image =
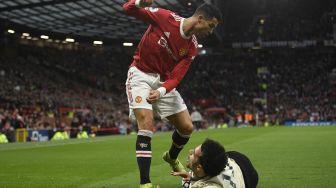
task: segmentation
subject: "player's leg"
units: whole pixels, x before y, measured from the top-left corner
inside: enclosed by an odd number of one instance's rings
[[[193,130],[193,127],[189,113],[185,104],[183,100],[177,90],[173,90],[161,98],[154,106],[159,109],[158,112],[161,118],[167,118],[171,124],[173,124],[176,128],[172,136],[172,143],[169,151],[163,154],[163,159],[170,164],[174,171],[184,171],[184,167],[177,159],[178,156],[183,147],[188,141]]]
[[[172,143],[171,147],[169,151],[169,154],[172,159],[177,159],[178,156],[180,152],[183,148],[186,143],[188,142],[193,131],[193,126],[188,110],[184,110],[184,111],[172,115],[167,117],[170,123],[174,125],[176,129],[173,133],[172,138]]]
[[[151,141],[153,124],[153,120],[152,105],[145,100],[151,90],[151,86],[147,84],[153,81],[152,80],[157,78],[146,74],[142,72],[135,67],[131,67],[128,72],[128,77],[126,83],[126,90],[128,98],[131,119],[136,118],[138,126],[138,133],[136,143],[136,156],[140,174],[140,187],[149,188],[153,186],[150,182],[150,176],[151,154]]]
[[[151,146],[151,140],[153,133],[152,131],[153,127],[153,114],[152,110],[144,109],[134,109],[135,116],[137,121],[139,131],[138,131],[136,143],[136,156],[139,169],[140,173],[140,184],[146,184],[151,182],[150,179],[150,168],[152,155]]]
[[[178,172],[185,171],[185,169],[183,165],[177,158],[180,152],[183,148],[185,144],[189,141],[193,128],[188,111],[184,109],[184,111],[178,113],[167,117],[168,120],[174,125],[176,129],[174,131],[172,135],[172,142],[171,146],[169,150],[163,154],[163,159],[167,162],[169,163],[172,168],[173,171]]]

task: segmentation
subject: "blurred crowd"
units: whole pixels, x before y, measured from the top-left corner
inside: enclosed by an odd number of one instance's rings
[[[221,117],[220,121],[228,121],[233,118],[236,123],[262,124],[266,122],[273,124],[282,124],[286,121],[336,121],[336,54],[334,48],[316,47],[314,48],[292,49],[235,50],[230,51],[226,54],[203,56],[199,57],[192,67],[181,87],[181,92],[188,101],[189,104],[194,104],[205,107],[219,106],[225,108],[225,112]],[[253,116],[252,118],[244,116],[248,114]]]
[[[127,71],[128,64],[131,60],[131,55],[124,55],[120,52],[113,54],[109,52],[100,53],[99,51],[75,50],[58,50],[51,48],[42,48],[31,46],[18,45],[14,47],[6,47],[1,49],[0,64],[0,126],[4,133],[18,128],[41,129],[75,129],[79,126],[97,127],[95,129],[107,128],[130,129],[130,123],[128,120],[128,107],[126,97],[124,97],[124,87],[122,79]]]
[[[271,49],[253,50],[231,49],[214,54],[202,55],[196,58],[185,78],[180,85],[178,89],[192,112],[197,111],[202,116],[197,128],[222,125],[229,126],[249,125],[282,124],[286,121],[336,121],[336,54],[334,48],[320,47],[296,49]],[[75,130],[79,127],[83,127],[90,132],[96,133],[105,129],[113,132],[126,134],[135,131],[135,124],[128,119],[128,105],[124,89],[124,84],[128,67],[132,59],[132,50],[128,51],[111,49],[99,51],[93,50],[58,50],[53,48],[18,45],[1,47],[0,66],[0,126],[2,131],[8,134],[19,128],[61,130]],[[172,130],[171,125],[160,121],[156,121],[156,131]]]

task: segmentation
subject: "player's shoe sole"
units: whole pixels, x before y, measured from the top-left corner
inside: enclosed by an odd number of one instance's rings
[[[163,157],[162,157],[165,162],[166,160],[167,164],[168,162],[174,172],[186,172],[185,168],[181,162],[177,159],[173,160],[175,159],[171,159],[168,151],[167,151],[163,153]]]

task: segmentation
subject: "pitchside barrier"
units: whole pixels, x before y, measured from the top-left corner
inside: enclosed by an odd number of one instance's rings
[[[51,133],[49,132],[53,130],[44,129],[40,129],[42,130],[29,130],[28,133],[28,137],[30,141],[48,141]]]
[[[33,129],[29,129],[21,128],[15,130],[15,141],[18,142],[41,142],[50,140],[50,138],[54,135],[55,131],[51,129],[38,129],[40,130]],[[90,132],[94,135],[100,136],[107,135],[126,134],[127,134],[131,131],[127,129],[121,130],[118,128],[114,127],[112,128],[103,128],[95,129],[97,128],[92,128]],[[79,130],[75,129],[72,137],[70,138],[76,138],[76,136],[78,131]]]
[[[311,122],[307,121],[299,122],[291,121],[287,121],[283,124],[285,124],[285,126],[325,126],[336,125],[336,121],[323,121]]]
[[[19,128],[21,129],[16,129],[15,134],[15,138],[16,142],[36,141],[48,141],[50,136],[50,130],[45,129],[37,130],[28,130],[24,128]]]

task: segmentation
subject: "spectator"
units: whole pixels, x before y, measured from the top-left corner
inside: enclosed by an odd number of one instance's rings
[[[203,120],[201,113],[198,111],[197,111],[196,107],[193,107],[193,110],[191,114],[191,118],[192,122],[195,127],[196,130],[198,130],[202,128],[202,124]]]

